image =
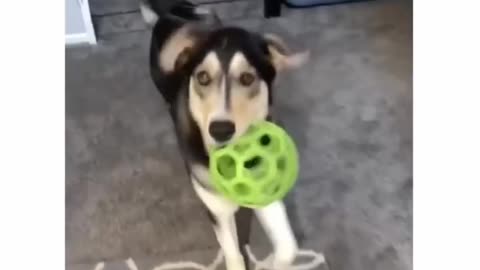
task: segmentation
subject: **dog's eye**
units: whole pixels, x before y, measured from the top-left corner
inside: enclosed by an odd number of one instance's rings
[[[211,80],[210,75],[205,71],[201,71],[196,74],[196,78],[199,84],[203,86],[206,86],[210,84]]]
[[[255,78],[255,77],[252,73],[244,72],[240,75],[239,81],[240,79],[240,83],[244,86],[249,86],[254,82]]]

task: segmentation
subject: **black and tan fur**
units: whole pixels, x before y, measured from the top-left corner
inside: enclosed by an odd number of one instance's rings
[[[153,27],[150,52],[150,67],[152,79],[168,105],[175,127],[178,140],[186,166],[191,176],[194,189],[207,208],[214,223],[215,233],[224,253],[228,270],[246,270],[241,248],[239,246],[234,216],[239,207],[215,192],[209,184],[208,171],[208,149],[227,143],[243,134],[251,124],[261,120],[272,120],[271,109],[273,105],[273,82],[278,73],[286,69],[298,66],[305,58],[305,54],[290,54],[281,40],[274,35],[262,35],[235,27],[223,27],[212,13],[202,11],[195,6],[185,2],[174,6],[166,12],[158,9],[155,3],[151,1],[142,3],[142,13],[157,14],[159,18]],[[294,258],[296,250],[296,242],[290,228],[283,203],[279,201],[260,209],[255,209],[255,213],[270,237],[275,248],[274,268],[279,270],[288,268]]]

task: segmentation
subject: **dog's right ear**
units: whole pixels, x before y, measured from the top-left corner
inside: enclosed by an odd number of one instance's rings
[[[180,53],[177,57],[174,64],[174,70],[179,70],[185,66],[186,64],[190,59],[192,55],[193,51],[192,47],[185,47]]]
[[[171,20],[163,20],[156,24],[153,30],[150,51],[150,75],[157,89],[163,96],[167,103],[172,103],[177,95],[181,82],[182,76],[176,76],[182,74],[185,66],[195,54],[194,52],[198,49],[207,36],[207,34],[200,31],[193,25]]]
[[[204,33],[203,33],[197,29],[194,29],[192,25],[187,24],[174,31],[162,46],[158,55],[158,62],[159,66],[164,72],[169,73],[181,69],[188,62],[201,41]]]

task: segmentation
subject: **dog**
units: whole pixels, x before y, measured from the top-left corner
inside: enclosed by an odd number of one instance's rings
[[[277,75],[284,71],[300,66],[307,57],[307,52],[291,53],[280,38],[271,34],[263,35],[240,28],[223,26],[217,16],[212,12],[185,1],[142,1],[140,6],[144,19],[153,26],[150,50],[150,71],[153,82],[168,106],[175,128],[178,143],[195,191],[207,209],[213,223],[214,232],[225,257],[226,269],[231,270],[241,270],[248,269],[248,260],[239,239],[234,216],[240,207],[215,191],[209,180],[208,166],[209,162],[208,153],[211,148],[221,146],[241,136],[254,123],[261,120],[274,121],[272,113],[273,103],[273,83]],[[282,201],[276,201],[265,207],[253,210],[270,239],[274,248],[273,269],[278,270],[288,269],[295,258],[298,247]]]

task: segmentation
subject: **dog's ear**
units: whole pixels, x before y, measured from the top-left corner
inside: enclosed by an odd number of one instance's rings
[[[275,35],[271,34],[265,34],[264,39],[266,42],[270,60],[277,71],[281,71],[300,67],[302,65],[308,60],[309,55],[308,51],[293,53],[291,52],[282,39]]]
[[[174,69],[176,70],[180,70],[183,66],[184,67],[191,57],[193,53],[193,47],[192,47],[188,46],[190,47],[185,47],[179,54],[176,58],[174,65]]]
[[[182,68],[190,59],[194,52],[201,42],[206,34],[205,31],[200,30],[189,24],[186,24],[173,32],[163,45],[160,51],[158,59],[159,65],[164,72],[169,73]]]
[[[197,7],[194,11],[194,16],[199,20],[191,23],[183,22],[182,26],[173,31],[162,47],[159,57],[159,65],[164,71],[169,72],[180,69],[187,63],[213,29],[214,29],[222,25],[215,11],[202,9]]]

